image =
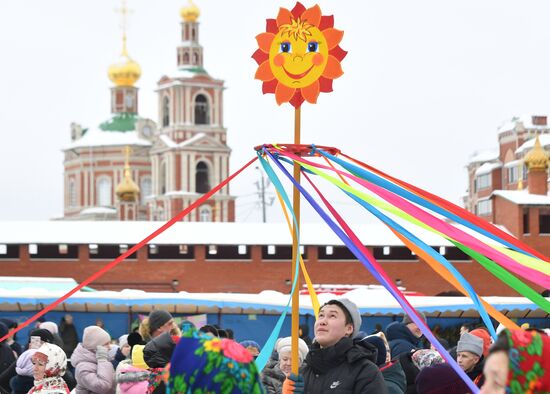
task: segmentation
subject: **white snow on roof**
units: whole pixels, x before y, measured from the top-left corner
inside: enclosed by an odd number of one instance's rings
[[[85,214],[116,214],[117,212],[118,211],[114,208],[104,207],[90,207],[92,208],[87,208],[81,211],[80,214],[84,215]]]
[[[485,162],[494,160],[498,159],[498,151],[494,150],[484,150],[480,151],[477,151],[472,154],[469,158],[468,163],[470,164],[478,162]]]
[[[504,167],[509,168],[514,167],[523,166],[523,160],[519,159],[517,160],[513,160],[508,162],[504,164]]]
[[[83,137],[66,146],[63,150],[85,147],[112,146],[151,146],[151,142],[140,137],[136,131],[128,131],[124,132],[112,131],[104,131],[98,128],[90,128]]]
[[[546,129],[550,129],[550,125],[547,123],[547,125],[533,125],[533,116],[537,117],[540,116],[546,116],[549,123],[550,121],[550,116],[546,115],[523,115],[519,116],[514,116],[513,118],[502,123],[498,129],[498,133],[513,130],[517,124],[521,122],[525,129],[539,129],[537,130]]]
[[[485,163],[478,168],[475,173],[476,176],[487,174],[491,173],[493,170],[502,167],[502,163],[499,161],[497,162],[489,162]]]
[[[491,196],[499,196],[511,201],[516,204],[521,205],[550,205],[550,195],[543,195],[531,194],[526,190],[496,190],[492,192]]]
[[[0,222],[0,244],[43,244],[136,244],[161,226],[165,222],[85,221],[16,221],[12,222]],[[291,245],[292,239],[286,223],[243,223],[179,222],[150,242],[151,244],[230,245]],[[360,239],[367,245],[394,246],[403,246],[401,242],[383,223],[371,223],[367,224],[350,224]],[[303,223],[301,227],[300,242],[305,245],[343,245],[342,241],[325,224],[311,223]],[[413,232],[430,246],[452,246],[449,242],[437,235],[416,227]]]
[[[177,143],[171,139],[168,135],[164,134],[160,136],[160,138],[167,146],[172,148],[189,146],[207,136],[206,135],[205,133],[198,133],[194,135],[194,136],[179,143]]]
[[[530,150],[534,147],[534,144],[537,138],[533,138],[525,142],[516,150],[516,154],[520,154]],[[550,150],[550,134],[540,134],[539,136],[539,140],[542,146],[548,150],[549,148]]]

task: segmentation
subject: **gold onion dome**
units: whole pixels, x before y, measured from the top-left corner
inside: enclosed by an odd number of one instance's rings
[[[198,18],[200,15],[200,11],[198,7],[190,0],[188,6],[184,7],[181,8],[180,13],[180,14],[182,18],[185,22],[196,22]]]
[[[140,190],[137,184],[131,179],[129,167],[125,169],[124,179],[118,185],[116,189],[116,193],[120,200],[125,201],[137,201]]]
[[[141,75],[141,69],[138,63],[134,61],[128,56],[126,48],[125,37],[123,43],[123,47],[122,52],[118,61],[110,66],[108,70],[108,76],[111,81],[117,86],[133,86],[139,79]]]
[[[528,152],[524,159],[525,164],[527,165],[528,169],[543,170],[547,169],[549,164],[549,159],[547,154],[542,147],[538,135],[537,135],[534,146],[532,150]]]

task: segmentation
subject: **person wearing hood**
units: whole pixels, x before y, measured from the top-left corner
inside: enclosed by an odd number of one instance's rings
[[[389,343],[391,354],[391,358],[394,359],[404,353],[408,353],[417,348],[421,348],[419,341],[423,334],[416,324],[411,319],[407,314],[403,318],[402,322],[394,322],[389,324],[386,328],[386,337]],[[426,322],[426,318],[423,313],[419,312],[422,319]]]
[[[483,340],[480,338],[470,333],[464,333],[460,338],[457,345],[457,363],[474,383],[480,388],[484,381],[483,376],[484,359],[483,356]]]
[[[361,340],[368,343],[375,347],[377,352],[376,363],[380,370],[384,379],[387,389],[390,394],[400,394],[404,393],[406,386],[406,381],[405,374],[398,360],[391,361],[387,359],[387,350],[385,341],[378,335],[374,334],[375,335],[366,336]]]
[[[27,394],[69,394],[70,391],[62,376],[65,374],[67,363],[66,355],[62,348],[54,344],[44,343],[36,351],[31,358],[33,366],[33,371],[34,385]]]
[[[360,329],[362,321],[358,308],[354,303],[345,298],[330,300],[320,308],[318,317],[314,326],[315,340],[306,358],[303,376],[291,374],[285,381],[282,392],[289,393],[322,393],[331,391],[361,394],[383,394],[388,392],[382,375],[375,363],[376,359],[376,351],[373,345],[353,342]]]
[[[75,368],[75,374],[77,382],[75,394],[115,394],[115,372],[113,366],[108,358],[108,353],[111,339],[108,333],[98,326],[89,326],[84,329],[82,343],[78,344],[71,357],[71,363]]]
[[[550,393],[550,337],[541,332],[535,331],[512,330],[504,329],[499,335],[497,340],[490,349],[484,368],[485,382],[481,389],[479,394],[502,394],[506,393],[515,394],[526,393],[535,394]]]
[[[261,381],[268,394],[281,394],[284,381],[291,372],[291,363],[292,359],[291,348],[291,337],[280,338],[277,342],[275,351],[279,357],[275,360],[271,360],[264,368],[261,374]],[[305,341],[300,338],[298,340],[298,349],[299,367],[301,367],[309,351],[309,349]]]
[[[6,372],[6,377],[0,377],[0,392],[4,391],[9,392],[9,381],[13,375],[13,373],[7,373],[8,370],[13,368],[12,366],[15,362],[17,357],[15,352],[11,348],[8,344],[6,340],[0,342],[0,375],[4,375],[4,372]],[[8,334],[9,330],[7,326],[4,323],[0,322],[0,338]]]
[[[17,333],[10,335],[6,341],[7,343],[10,347],[17,355],[18,356],[22,354],[23,350],[22,346],[16,341],[17,337]],[[18,324],[16,321],[10,319],[4,318],[0,318],[0,322],[4,323],[8,328],[10,331],[16,328],[17,328]]]
[[[172,334],[168,331],[153,338],[150,342],[146,344],[143,350],[143,357],[144,361],[149,367],[150,374],[149,379],[149,392],[156,394],[161,394],[165,393],[165,385],[161,378],[165,367],[169,363],[179,338],[179,337],[170,335]]]
[[[16,362],[16,375],[10,379],[10,386],[12,394],[27,394],[34,385],[33,369],[32,356],[36,353],[37,349],[28,349],[20,355]]]

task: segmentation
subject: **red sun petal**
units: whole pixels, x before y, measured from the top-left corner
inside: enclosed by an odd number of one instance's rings
[[[288,9],[280,7],[276,20],[278,28],[279,27],[284,24],[290,24],[292,19],[292,15],[290,11]]]
[[[296,89],[288,87],[280,83],[279,83],[276,88],[275,92],[275,96],[277,104],[280,105],[285,102],[288,102],[296,92]]]
[[[262,93],[264,94],[271,93],[275,93],[277,85],[278,85],[278,81],[277,79],[273,79],[273,80],[265,82],[263,82],[262,87]]]
[[[337,46],[336,47],[329,51],[329,55],[331,55],[333,56],[340,61],[342,61],[347,54],[348,52],[343,50],[341,47]]]
[[[325,93],[331,92],[333,91],[332,84],[333,80],[321,76],[319,79],[320,89],[321,92],[327,92]]]
[[[327,41],[327,45],[329,49],[330,50],[336,47],[341,41],[343,37],[344,32],[342,30],[338,30],[333,28],[329,28],[322,31]]]
[[[321,19],[319,26],[318,25],[319,30],[323,31],[324,29],[333,27],[334,25],[334,19],[333,15],[329,15],[331,16],[322,16]]]
[[[322,76],[326,78],[335,79],[343,75],[343,70],[342,70],[340,62],[334,57],[330,55],[329,55],[327,64]]]
[[[277,21],[274,19],[266,19],[266,32],[269,32],[275,34],[278,32]]]
[[[302,14],[301,19],[315,26],[318,26],[321,20],[321,11],[320,6],[316,5],[310,8],[309,8]]]
[[[289,102],[292,105],[296,108],[299,108],[304,101],[304,99],[300,91],[301,90],[297,90],[295,94]]]
[[[273,40],[275,36],[275,34],[267,32],[256,35],[256,40],[260,49],[265,53],[269,53],[270,47]]]
[[[259,49],[257,49],[252,56],[252,57],[257,63],[259,65],[266,61],[269,57],[268,54]]]
[[[261,64],[260,65],[257,70],[255,75],[255,79],[258,79],[262,81],[270,81],[275,78],[271,70],[271,69],[270,65],[268,61],[266,61]]]
[[[298,19],[304,12],[306,8],[299,2],[297,2],[293,9],[291,11],[294,18],[294,19]]]
[[[316,103],[320,92],[320,86],[319,81],[315,81],[314,83],[308,86],[301,89],[301,91],[302,95],[307,102],[314,104]]]

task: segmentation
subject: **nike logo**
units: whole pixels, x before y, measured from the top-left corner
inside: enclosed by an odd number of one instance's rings
[[[336,381],[332,383],[330,387],[330,389],[333,389],[337,387],[341,384],[340,381]]]

